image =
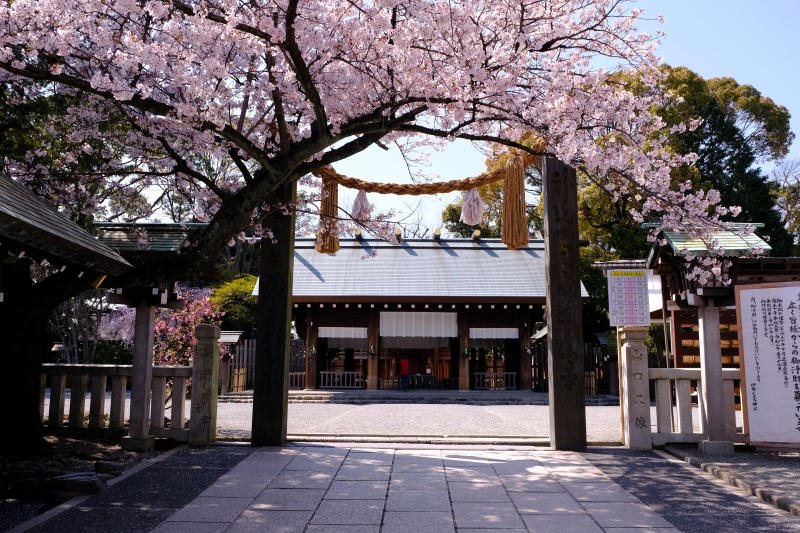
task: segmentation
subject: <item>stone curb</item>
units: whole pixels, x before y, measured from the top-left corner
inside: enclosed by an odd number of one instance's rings
[[[21,533],[41,524],[69,509],[78,505],[89,498],[94,495],[90,494],[75,497],[48,511],[11,529],[6,533]],[[166,458],[188,447],[187,445],[181,445],[157,456],[143,461],[139,464],[127,470],[119,476],[106,482],[106,486],[111,486],[118,483],[149,466]]]
[[[764,488],[756,486],[738,476],[732,471],[711,462],[703,462],[699,459],[673,447],[667,446],[662,449],[671,455],[728,483],[748,493],[761,499],[766,502],[792,514],[800,517],[800,501],[796,500],[792,500],[780,495],[772,489]]]

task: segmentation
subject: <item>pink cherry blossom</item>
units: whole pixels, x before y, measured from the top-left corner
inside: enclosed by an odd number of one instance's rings
[[[657,46],[664,34],[644,35],[635,26],[643,12],[624,0],[409,0],[405,2],[378,0],[15,0],[0,6],[0,81],[25,84],[25,96],[81,92],[85,101],[51,129],[61,142],[55,156],[37,152],[8,165],[8,172],[23,182],[34,181],[66,211],[76,206],[89,215],[104,201],[88,192],[97,173],[82,176],[75,162],[89,150],[103,155],[106,186],[136,195],[155,188],[185,200],[193,218],[210,222],[209,228],[190,246],[221,246],[234,237],[272,236],[262,224],[266,212],[313,208],[317,195],[287,205],[262,205],[269,193],[288,180],[306,180],[313,169],[347,158],[376,142],[396,142],[410,159],[419,148],[436,149],[456,138],[522,148],[518,141],[531,130],[546,141],[549,153],[600,179],[612,195],[635,194],[644,198],[635,220],[658,217],[665,227],[709,238],[716,228],[730,227],[719,220],[718,195],[670,188],[670,170],[695,161],[695,155],[678,156],[665,147],[666,126],[649,111],[667,98],[656,89],[659,81]],[[41,158],[53,157],[81,179],[68,187],[49,173]],[[389,238],[386,214],[361,225]],[[618,74],[633,76],[640,84],[636,92],[630,89]],[[111,116],[127,128],[105,128]],[[700,123],[693,119],[685,126],[694,129]],[[253,215],[242,219],[237,208]]]

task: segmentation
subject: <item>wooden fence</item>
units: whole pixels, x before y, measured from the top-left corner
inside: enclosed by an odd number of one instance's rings
[[[595,345],[587,343],[584,346],[585,383],[586,395],[612,394],[612,387],[611,372],[617,372],[616,363],[616,354],[606,346]],[[539,342],[532,345],[531,349],[532,355],[532,389],[537,392],[548,392],[547,347],[547,342]]]
[[[245,390],[252,390],[253,386],[256,343],[255,339],[245,339],[242,344],[236,346],[230,357],[229,363],[222,362],[220,372],[223,393],[232,392],[239,392]],[[306,357],[305,342],[301,339],[292,339],[290,346],[290,388],[304,388],[305,384]],[[227,381],[224,375],[227,370],[229,374]],[[228,390],[223,386],[228,383]]]
[[[517,385],[516,380],[517,376],[517,372],[474,372],[475,390],[517,390]]]

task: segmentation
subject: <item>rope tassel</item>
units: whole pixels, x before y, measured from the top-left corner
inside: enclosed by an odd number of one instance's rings
[[[340,248],[338,233],[338,183],[332,180],[323,179],[322,186],[322,195],[320,209],[320,219],[317,231],[317,242],[314,248],[321,253],[336,253]]]
[[[477,188],[470,188],[464,195],[462,201],[462,209],[460,221],[468,225],[476,225],[481,223],[486,209],[486,205],[483,201]]]
[[[353,219],[359,221],[367,221],[371,218],[372,206],[367,199],[366,192],[362,189],[360,189],[353,203],[352,214]]]
[[[510,250],[514,250],[528,244],[529,236],[526,212],[524,179],[525,181],[525,162],[519,153],[515,153],[506,164],[503,191],[502,240]]]

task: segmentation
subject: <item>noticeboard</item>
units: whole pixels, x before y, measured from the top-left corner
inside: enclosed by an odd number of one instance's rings
[[[800,282],[735,286],[736,293],[741,369],[740,387],[744,408],[743,415],[744,433],[749,434],[750,444],[757,446],[781,445],[796,448],[800,445]]]
[[[608,274],[609,312],[610,326],[650,326],[649,302],[646,270],[610,270]]]

